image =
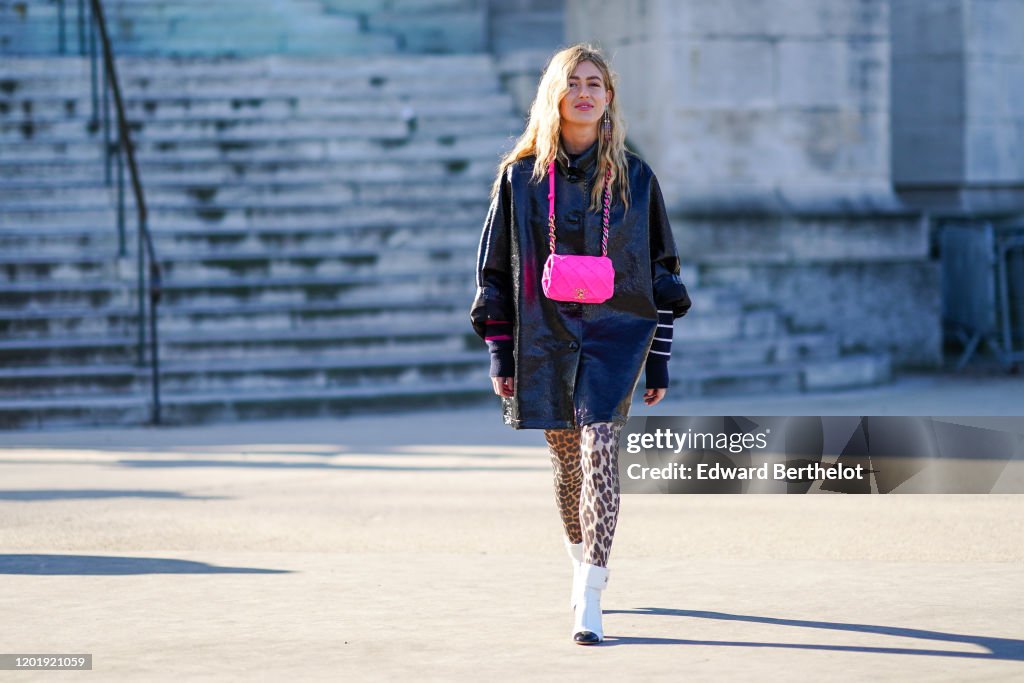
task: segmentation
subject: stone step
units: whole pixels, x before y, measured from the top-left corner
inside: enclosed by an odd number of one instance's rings
[[[443,92],[454,97],[466,97],[478,94],[491,94],[499,92],[499,82],[493,70],[474,70],[449,74],[442,72],[401,75],[348,75],[343,72],[327,78],[318,74],[291,75],[287,77],[241,78],[234,75],[216,75],[157,78],[153,76],[129,78],[121,82],[122,92],[131,99],[161,102],[176,99],[229,100],[236,97],[248,100],[267,98],[336,98],[345,100],[381,96],[428,95]],[[91,102],[92,92],[90,78],[49,78],[34,76],[19,78],[0,78],[0,95],[10,102],[39,102],[76,100],[81,107]]]
[[[246,13],[240,5],[214,3],[204,6],[191,3],[153,5],[110,3],[105,9],[109,31],[120,53],[181,49],[182,44],[190,46],[189,52],[213,54],[225,45],[247,51],[269,50],[310,52],[309,40],[322,34],[350,33],[349,38],[378,35],[390,37],[387,47],[422,53],[476,53],[486,49],[489,30],[487,9],[476,2],[457,6],[451,3],[415,4],[384,4],[371,8],[360,1],[325,4],[291,0],[285,9],[280,3],[254,2]],[[23,45],[34,46],[40,41],[54,42],[57,28],[56,15],[2,12],[17,20],[14,33],[0,28],[0,35],[21,39],[10,41],[6,47],[9,51]],[[222,26],[232,26],[232,32],[215,31]],[[329,42],[322,51],[331,52]],[[360,35],[352,35],[357,30],[365,31]]]
[[[313,357],[328,354],[363,361],[384,351],[426,352],[475,349],[481,361],[486,361],[487,351],[470,328],[468,314],[463,312],[461,325],[451,327],[454,314],[450,309],[427,319],[424,324],[415,324],[406,318],[402,321],[349,323],[341,326],[266,330],[237,328],[198,330],[166,330],[159,333],[161,366],[185,360],[215,363],[222,360],[242,361],[287,356]],[[107,334],[94,336],[80,335],[69,337],[12,339],[0,341],[0,357],[5,368],[48,367],[57,375],[61,367],[134,362],[138,341],[137,318],[116,335]]]
[[[163,423],[168,424],[185,424],[252,419],[278,419],[288,417],[309,417],[408,410],[416,408],[473,404],[494,396],[486,376],[467,380],[438,382],[415,381],[391,386],[372,386],[325,390],[287,391],[252,390],[243,392],[163,394]],[[140,424],[148,421],[149,411],[148,395],[140,394],[136,397],[88,397],[0,400],[0,429],[34,429],[88,425]]]
[[[335,327],[344,331],[361,326],[395,325],[410,319],[422,320],[434,324],[448,324],[455,335],[466,326],[470,298],[432,298],[417,294],[405,298],[382,291],[379,296],[366,303],[322,302],[239,302],[229,306],[185,300],[163,303],[159,308],[160,329],[169,334],[227,330],[284,331],[312,330]],[[12,343],[22,340],[44,343],[46,337],[58,339],[67,335],[101,336],[112,329],[132,331],[137,319],[135,280],[129,263],[127,276],[120,286],[128,292],[121,295],[122,306],[70,306],[64,302],[36,302],[30,307],[0,309],[0,335]],[[778,360],[793,354],[776,348],[778,337],[743,338],[741,347],[732,348],[728,336],[707,339],[717,328],[723,335],[745,331],[741,322],[736,321],[740,312],[732,294],[719,288],[694,289],[694,295],[718,316],[716,325],[704,315],[677,321],[678,342],[692,345],[695,362],[706,362],[708,355],[735,355],[739,361],[752,355]],[[804,338],[800,335],[789,335],[784,338],[796,342]]]
[[[360,175],[347,172],[341,167],[336,174],[320,166],[305,168],[290,174],[286,168],[260,166],[241,171],[243,175],[236,175],[230,164],[220,164],[213,168],[197,168],[193,175],[169,168],[156,172],[140,169],[147,206],[155,199],[157,204],[188,200],[197,205],[224,198],[253,196],[253,205],[269,202],[278,203],[292,195],[299,196],[315,193],[319,188],[348,187],[365,196],[375,194],[383,187],[409,187],[411,192],[422,192],[424,187],[445,187],[445,192],[460,197],[471,189],[480,203],[488,204],[495,164],[484,162],[458,167],[458,171],[450,171],[451,165],[436,163],[381,165]],[[81,170],[62,182],[57,172],[35,175],[21,174],[15,181],[0,177],[0,210],[10,207],[6,200],[24,202],[19,210],[54,204],[48,198],[63,197],[67,206],[87,208],[116,208],[117,191],[116,166],[112,164],[112,185],[104,184],[104,166],[82,165]],[[125,177],[124,203],[130,209],[135,205],[129,177]],[[268,194],[257,196],[246,187],[259,187]],[[423,174],[411,175],[411,168],[422,168]],[[230,198],[230,204],[245,203]],[[84,172],[92,168],[91,177]]]
[[[378,274],[385,283],[388,273],[396,269],[428,269],[432,267],[454,267],[471,270],[475,261],[477,245],[467,242],[450,246],[433,246],[410,245],[385,251],[378,249],[329,250],[233,251],[226,253],[158,253],[164,279],[168,281],[209,278],[227,275],[261,276],[267,278],[301,276],[322,277],[349,274]],[[84,282],[110,278],[117,274],[119,265],[109,252],[105,251],[82,251],[71,254],[0,254],[0,290],[6,283],[39,281],[56,282]]]
[[[386,287],[390,273],[399,269],[455,268],[472,273],[476,252],[472,246],[459,249],[410,249],[382,254],[371,251],[302,256],[294,255],[273,256],[265,254],[259,256],[209,255],[190,258],[160,258],[164,282],[200,281],[229,276],[262,277],[271,280],[296,277],[324,278],[351,275],[374,275],[380,278],[381,287]],[[0,262],[0,291],[12,283],[41,282],[62,283],[66,286],[84,282],[105,282],[118,275],[118,264],[106,255],[94,258],[82,258],[55,263],[27,262]],[[123,282],[129,285],[131,273],[125,272]]]
[[[743,338],[761,338],[778,336],[784,332],[784,324],[777,314],[765,312],[753,314],[741,311],[738,307],[710,306],[708,302],[702,302],[694,297],[694,306],[684,319],[685,323],[676,323],[674,334],[676,340],[684,341],[711,340],[721,340]]]
[[[319,75],[327,79],[335,78],[342,74],[346,77],[367,77],[390,74],[400,76],[443,73],[456,74],[486,71],[494,68],[494,58],[488,54],[464,55],[417,55],[414,59],[407,55],[309,56],[267,54],[253,57],[154,56],[150,57],[127,55],[117,57],[118,74],[121,79],[148,78],[164,75],[179,78],[203,77],[214,73],[220,76],[253,79],[310,75]],[[75,55],[62,56],[32,57],[7,56],[0,64],[0,80],[15,77],[37,76],[46,77],[66,76],[79,77],[89,71],[89,58]]]
[[[672,373],[682,373],[685,377],[696,370],[737,366],[754,366],[799,361],[833,359],[839,355],[839,345],[837,335],[828,333],[785,334],[747,338],[712,340],[686,339],[685,329],[688,323],[684,320],[676,322],[676,331],[680,334],[674,341],[670,365]]]
[[[188,231],[197,231],[202,236],[219,229],[241,237],[244,230],[279,229],[294,229],[298,231],[337,231],[341,233],[350,228],[407,225],[431,225],[426,221],[439,215],[440,225],[465,225],[473,222],[482,223],[488,204],[485,197],[480,200],[452,202],[410,200],[395,202],[389,206],[377,203],[323,204],[318,206],[216,207],[165,208],[153,207],[149,212],[149,225],[152,230],[177,230],[175,238],[188,237]],[[0,243],[7,237],[30,236],[34,231],[94,229],[98,226],[110,226],[111,234],[116,223],[115,209],[57,207],[10,210],[0,209]],[[417,221],[417,216],[428,217]]]
[[[253,117],[224,119],[187,119],[135,122],[131,124],[131,138],[135,143],[189,140],[206,140],[212,144],[222,140],[244,140],[278,138],[304,139],[313,131],[322,136],[334,139],[357,138],[382,138],[398,140],[410,137],[435,137],[445,135],[487,134],[508,136],[523,128],[523,120],[513,115],[497,115],[484,118],[477,116],[416,117],[414,122],[407,121],[399,111],[389,115],[361,118],[310,118],[298,117],[271,119]],[[105,131],[86,119],[48,123],[32,121],[0,122],[0,141],[7,143],[25,142],[53,144],[64,144],[90,137],[98,142],[104,139]],[[116,137],[113,125],[109,134],[112,140]]]
[[[315,56],[326,54],[335,55],[393,54],[397,49],[396,36],[381,34],[350,34],[341,42],[332,34],[313,35],[306,33],[299,35],[278,34],[274,35],[225,35],[209,38],[197,37],[153,38],[143,41],[118,42],[118,56],[131,55],[151,56],[156,55],[226,55],[256,58],[269,52],[276,52]],[[30,34],[6,31],[0,27],[0,55],[41,56],[59,53],[59,39],[56,31]],[[67,44],[66,50],[77,51],[77,44],[73,37]]]
[[[488,184],[483,181],[456,183],[431,180],[405,183],[343,181],[331,183],[233,183],[229,185],[194,185],[172,189],[164,186],[149,187],[145,192],[145,202],[150,211],[163,211],[216,208],[229,212],[250,209],[256,210],[279,207],[332,207],[342,211],[351,207],[390,203],[417,204],[473,202],[481,203],[486,200],[489,190]],[[94,187],[29,189],[0,187],[0,203],[3,213],[22,211],[46,212],[109,209],[116,201],[117,188],[100,184]],[[126,190],[125,195],[126,206],[131,213],[135,211],[134,195]]]
[[[848,354],[831,359],[823,359],[804,365],[802,391],[830,391],[880,385],[892,381],[892,365],[890,355],[884,352]]]
[[[165,38],[213,39],[225,35],[225,26],[231,26],[231,32],[251,38],[290,38],[305,35],[319,36],[331,33],[342,41],[361,31],[359,18],[341,15],[325,15],[317,11],[319,7],[301,0],[289,0],[290,12],[279,14],[266,11],[256,3],[247,9],[242,5],[223,5],[216,3],[187,7],[150,5],[127,8],[106,0],[103,7],[109,38],[117,48],[141,40]],[[21,14],[0,7],[0,16],[10,28],[18,29],[17,33],[35,34],[31,37],[58,36],[60,14],[55,6],[49,14]],[[77,8],[73,2],[67,2],[65,13],[65,29],[70,40],[77,46],[78,18]]]
[[[318,136],[311,130],[307,135],[278,139],[253,138],[215,141],[199,140],[184,140],[176,142],[139,140],[135,144],[137,162],[144,166],[153,161],[170,160],[197,163],[233,161],[244,162],[285,158],[313,160],[329,160],[339,163],[358,164],[364,159],[379,158],[398,160],[441,160],[460,161],[489,158],[496,164],[500,155],[511,146],[512,141],[492,134],[441,135],[433,138],[412,137],[368,139]],[[101,169],[105,161],[102,146],[95,141],[78,141],[61,143],[37,143],[15,142],[0,147],[0,161],[19,163],[58,160],[88,162]]]
[[[169,225],[160,225],[150,230],[158,247],[157,259],[192,253],[229,254],[235,249],[337,249],[385,249],[412,246],[433,247],[462,246],[478,242],[483,213],[475,211],[450,211],[428,207],[418,211],[392,207],[382,207],[372,216],[339,216],[333,219],[296,225],[266,225],[243,228]],[[105,250],[113,257],[117,252],[116,222],[112,218],[98,223],[99,228],[89,228],[79,225],[8,228],[0,226],[0,250],[43,251],[61,256],[76,253],[78,249]],[[126,226],[130,254],[134,254],[135,217],[128,214]]]
[[[321,0],[321,3],[329,13],[348,14],[352,13],[361,14],[370,14],[380,12],[425,13],[433,13],[443,11],[471,10],[480,6],[479,0]]]
[[[396,36],[380,32],[351,32],[345,25],[337,29],[316,23],[284,29],[254,26],[238,32],[209,27],[177,35],[171,21],[140,26],[140,31],[132,33],[118,29],[118,22],[108,22],[108,33],[118,55],[207,55],[260,56],[269,53],[286,53],[298,55],[333,55],[394,54],[400,45]],[[59,31],[56,22],[15,26],[0,24],[0,54],[38,56],[59,53]],[[67,25],[67,51],[78,51],[77,25],[73,23]]]
[[[254,9],[264,10],[275,7],[273,0],[251,0],[247,2],[240,0],[222,0],[214,5],[197,0],[104,0],[103,5],[105,11],[110,13],[123,12],[145,13],[191,11],[199,12],[222,11],[236,11],[240,13],[247,10],[251,14]],[[29,9],[33,13],[47,11],[57,12],[58,0],[0,0],[0,13],[10,12],[20,16],[30,16]],[[289,0],[289,3],[305,11],[322,8],[320,3],[309,0]],[[75,2],[67,2],[66,12],[77,19],[77,7]],[[24,11],[18,8],[25,6]],[[90,11],[87,5],[86,12]]]
[[[145,189],[160,187],[187,188],[205,185],[223,185],[257,183],[310,183],[390,181],[397,182],[444,180],[455,182],[493,182],[498,162],[489,158],[480,160],[430,160],[408,161],[379,159],[362,161],[353,165],[330,161],[285,159],[249,162],[205,162],[200,166],[185,162],[172,161],[150,162],[139,167]],[[32,163],[10,162],[0,159],[0,178],[4,188],[37,188],[51,189],[96,186],[98,171],[95,163],[50,161]]]
[[[0,290],[8,283],[32,281],[64,282],[66,286],[71,286],[80,281],[108,280],[116,275],[117,264],[110,254],[105,252],[88,252],[63,257],[51,254],[15,254],[8,252],[0,254]]]
[[[479,0],[319,0],[315,6],[325,8],[331,13],[344,13],[363,14],[382,11],[427,12],[446,10],[472,9],[479,6]],[[169,7],[189,7],[202,4],[206,0],[104,0],[114,6],[129,8],[136,6],[148,8],[150,4]],[[222,0],[226,6],[259,6],[269,0],[259,0],[255,3],[248,0]],[[16,2],[16,0],[1,0],[5,2]]]
[[[323,335],[292,342],[306,350],[305,354],[283,353],[291,350],[265,334],[250,338],[220,334],[203,339],[164,339],[161,353],[178,353],[180,358],[164,360],[161,365],[161,384],[169,392],[260,388],[353,386],[378,381],[386,382],[430,366],[450,372],[459,368],[477,371],[486,362],[486,352],[472,332],[464,335],[475,342],[470,349],[465,341],[437,329],[407,329],[404,340],[399,332],[366,331],[362,337],[350,332],[338,346],[322,348]],[[869,384],[882,379],[883,358],[867,355],[838,358],[833,356],[793,359],[773,365],[742,363],[707,365],[673,363],[672,372],[679,375],[679,384],[699,382],[709,388],[712,383],[761,381],[786,384],[797,378],[805,390]],[[96,363],[79,366],[7,366],[0,369],[0,398],[59,395],[62,390],[66,393],[101,391],[109,393],[138,391],[149,379],[149,369],[125,362],[113,364]],[[230,346],[250,343],[255,354],[209,356],[195,351],[219,343]],[[697,351],[696,344],[680,348],[684,357]],[[118,349],[132,349],[131,339],[126,338]],[[179,359],[190,350],[189,361]],[[118,340],[106,340],[109,346]]]
[[[256,329],[236,331],[212,330],[203,334],[163,331],[160,336],[160,356],[162,360],[185,358],[192,360],[306,353],[368,354],[405,348],[422,352],[432,351],[473,350],[485,355],[487,350],[469,326],[469,318],[465,311],[430,315],[385,324],[377,323],[347,324],[337,328],[311,329]],[[782,361],[835,358],[840,348],[835,335],[819,333],[785,336],[771,339],[677,340],[673,347],[673,369],[687,374],[694,369],[735,365],[747,366]],[[47,366],[109,364],[134,359],[137,332],[129,329],[122,335],[16,339],[0,340],[0,368]]]
[[[162,337],[189,336],[198,333],[233,331],[295,331],[333,329],[340,338],[365,330],[391,329],[414,320],[421,325],[447,327],[453,335],[468,327],[468,302],[444,298],[411,297],[403,299],[383,294],[373,302],[361,304],[313,303],[242,303],[227,307],[221,305],[185,302],[159,305],[159,324]],[[137,309],[134,301],[130,306],[87,308],[46,307],[26,310],[0,309],[0,334],[13,348],[20,349],[17,356],[29,346],[53,343],[62,349],[67,337],[101,339],[112,331],[118,331],[118,337],[137,334]]]
[[[406,52],[421,53],[475,53],[486,51],[489,31],[486,11],[482,8],[464,10],[436,10],[428,12],[377,12],[367,15],[366,26],[369,31],[398,35],[398,48]]]
[[[515,111],[510,95],[502,92],[473,93],[443,97],[436,92],[408,93],[352,98],[336,95],[324,97],[306,93],[301,96],[226,97],[183,97],[172,92],[165,95],[136,96],[129,91],[123,94],[126,117],[131,122],[251,119],[257,117],[267,120],[283,121],[301,119],[406,117],[409,113],[418,117],[479,118],[501,117]],[[92,117],[92,102],[90,98],[40,97],[27,99],[0,95],[0,120],[18,123],[57,121],[89,121]]]
[[[670,370],[672,392],[682,391],[688,396],[717,396],[835,390],[879,385],[891,381],[891,363],[888,354],[855,354],[841,357],[752,366],[732,365],[726,368],[717,368]]]
[[[191,424],[214,421],[336,415],[363,411],[406,410],[414,407],[495,402],[484,365],[474,375],[442,382],[424,381],[419,374],[409,374],[402,382],[387,383],[377,382],[363,386],[325,389],[310,388],[299,390],[249,389],[245,391],[164,393],[162,397],[164,421],[169,424]],[[836,361],[800,364],[774,368],[735,367],[678,374],[671,387],[673,393],[685,392],[691,396],[713,396],[740,390],[750,393],[798,392],[805,376],[823,368],[838,370],[832,377],[845,387],[867,386],[888,381],[889,365],[887,356],[866,354]],[[90,424],[137,424],[144,421],[149,413],[148,393],[138,390],[133,396],[85,396],[0,399],[0,428],[23,429]],[[846,373],[837,372],[845,364]]]
[[[166,281],[163,285],[163,301],[172,304],[182,301],[190,301],[230,305],[243,302],[308,302],[367,303],[380,296],[382,286],[379,275],[345,275],[326,277],[280,277],[270,280],[259,277],[227,277],[188,281]],[[105,282],[82,282],[74,289],[69,290],[63,282],[14,282],[5,284],[0,291],[0,308],[23,309],[51,305],[69,306],[104,306],[128,303],[131,292],[126,288],[114,287]],[[442,272],[405,271],[388,273],[386,289],[390,296],[399,297],[423,296],[428,298],[450,296],[469,302],[476,291],[472,272],[447,269]]]
[[[196,393],[212,391],[280,390],[285,389],[299,392],[317,389],[365,386],[406,382],[413,376],[425,380],[456,379],[468,374],[486,377],[487,362],[486,351],[467,352],[451,344],[430,344],[422,341],[416,349],[379,347],[371,354],[268,355],[260,357],[214,358],[207,361],[167,361],[161,363],[161,390],[170,393]],[[0,368],[0,399],[7,399],[97,394],[107,396],[122,394],[142,394],[150,381],[150,369],[127,363],[76,366]]]

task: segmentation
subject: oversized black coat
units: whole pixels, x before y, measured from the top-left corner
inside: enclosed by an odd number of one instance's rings
[[[627,212],[617,194],[613,193],[610,212],[608,250],[615,272],[614,295],[602,304],[567,303],[547,299],[541,288],[542,268],[548,255],[548,181],[530,182],[535,157],[523,158],[507,167],[484,223],[477,259],[477,292],[470,315],[474,330],[483,338],[486,320],[513,322],[515,365],[515,396],[502,399],[505,422],[515,428],[575,428],[595,422],[624,423],[657,326],[657,309],[672,309],[675,318],[684,315],[690,303],[679,275],[679,260],[658,182],[650,167],[636,155],[627,152],[630,204]],[[602,212],[588,210],[591,189],[597,178],[597,143],[574,160],[560,154],[556,164],[556,251],[560,254],[601,255]]]

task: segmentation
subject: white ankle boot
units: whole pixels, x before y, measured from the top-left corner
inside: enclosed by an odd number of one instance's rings
[[[590,645],[603,641],[602,614],[600,602],[601,593],[607,585],[609,572],[607,568],[584,563],[580,563],[574,582],[573,592],[574,614],[573,639],[577,644]]]
[[[572,562],[573,570],[573,586],[575,586],[577,574],[579,573],[579,566],[583,560],[583,543],[571,544],[567,538],[563,536],[563,540],[568,554]],[[572,608],[575,606],[575,594],[574,590],[571,594],[570,604]]]

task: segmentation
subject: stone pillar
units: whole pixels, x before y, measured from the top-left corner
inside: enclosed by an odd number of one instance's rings
[[[1021,210],[1024,206],[1024,3],[1020,0],[934,0],[924,3],[911,0],[891,0],[893,72],[892,102],[893,178],[897,191],[908,202],[932,208],[969,211]]]
[[[930,366],[941,361],[940,297],[936,264],[929,260],[927,224],[895,196],[891,184],[889,130],[889,0],[567,0],[567,39],[596,42],[606,50],[620,76],[619,99],[627,116],[629,140],[656,171],[675,219],[673,227],[683,255],[694,265],[701,284],[730,284],[743,290],[748,299],[782,307],[794,330],[827,329],[837,332],[843,349],[889,352],[896,364]]]

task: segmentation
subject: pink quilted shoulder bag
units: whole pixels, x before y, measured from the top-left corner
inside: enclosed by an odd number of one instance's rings
[[[559,301],[596,304],[603,302],[612,297],[614,290],[614,271],[612,261],[607,255],[608,226],[610,197],[609,184],[611,169],[606,172],[603,197],[603,217],[602,256],[560,255],[555,253],[555,166],[553,161],[549,166],[549,255],[545,263],[542,276],[542,290],[548,298]]]

